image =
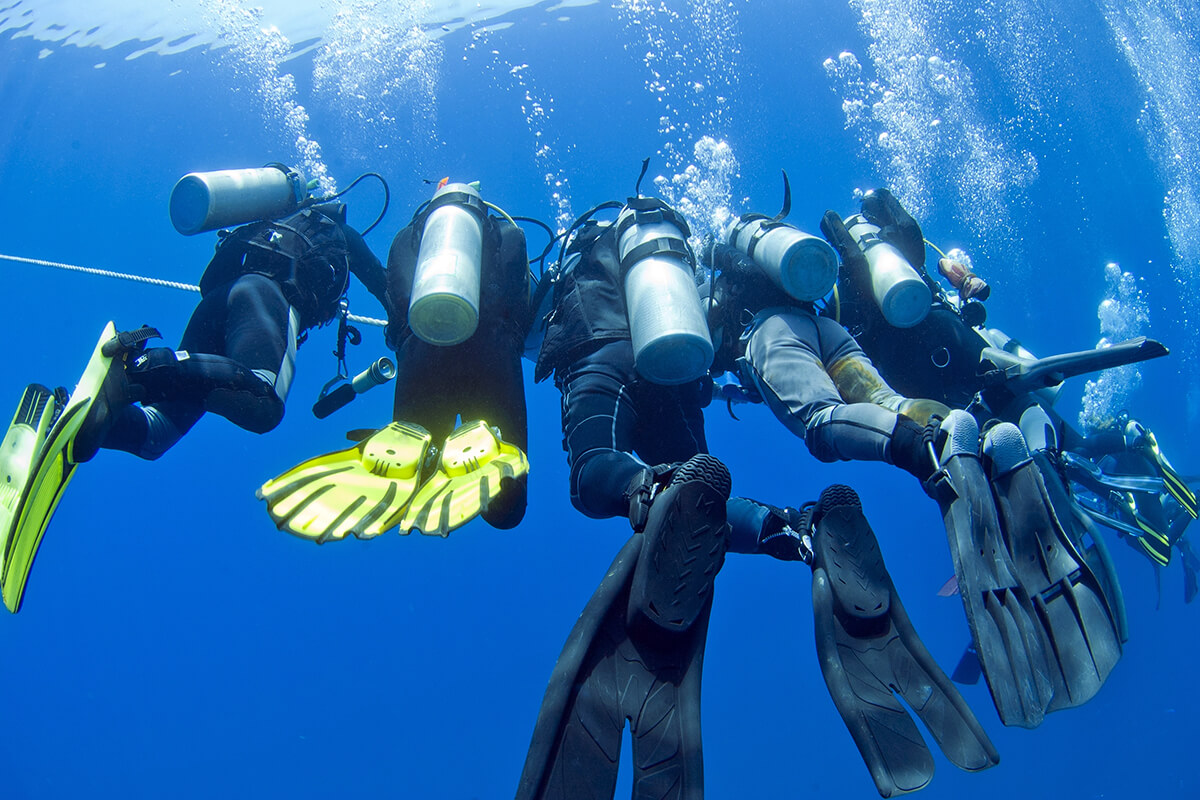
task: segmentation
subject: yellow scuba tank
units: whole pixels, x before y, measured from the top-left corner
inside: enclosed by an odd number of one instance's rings
[[[714,352],[694,275],[694,260],[686,241],[690,231],[684,219],[659,199],[638,197],[629,199],[616,220],[619,259],[626,307],[637,371],[647,380],[664,385],[682,384],[703,376],[711,365]]]
[[[483,222],[487,211],[475,185],[448,183],[438,188],[430,204],[422,231],[408,310],[408,323],[414,334],[427,343],[446,346],[459,344],[472,336],[478,326],[483,242]]]
[[[837,254],[831,246],[821,238],[810,235],[789,224],[769,219],[763,215],[753,214],[737,218],[729,227],[726,236],[727,242],[753,261],[770,280],[794,298],[803,302],[811,302],[822,298],[832,290],[837,278],[838,268]]]
[[[169,214],[174,227],[184,236],[243,224],[257,220],[278,218],[296,211],[308,196],[308,185],[301,173],[282,164],[275,163],[259,168],[189,173],[179,180],[172,191],[169,202]]]
[[[885,319],[892,325],[899,328],[910,328],[925,319],[931,307],[932,293],[927,284],[897,249],[879,237],[880,229],[860,214],[845,218],[845,226],[849,234],[861,250],[867,262],[873,296]]]

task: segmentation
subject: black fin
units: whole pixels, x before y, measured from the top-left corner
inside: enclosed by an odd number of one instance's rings
[[[976,685],[982,675],[982,667],[973,642],[968,642],[959,661],[952,674],[951,679],[956,683],[967,685]]]
[[[906,613],[885,566],[874,534],[862,513],[858,496],[849,487],[834,485],[823,492],[813,517],[813,605],[818,655],[827,687],[869,770],[881,796],[887,797],[924,788],[933,777],[934,761],[915,724],[893,693],[898,693],[921,718],[949,760],[962,769],[975,772],[998,764],[999,756],[968,705],[922,643]]]

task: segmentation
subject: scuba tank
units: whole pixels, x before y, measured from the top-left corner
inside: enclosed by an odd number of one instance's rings
[[[860,214],[845,219],[845,226],[850,236],[861,250],[866,260],[873,294],[879,308],[887,322],[898,328],[909,328],[924,320],[931,307],[932,293],[928,285],[897,249],[879,237],[880,228],[868,221]]]
[[[686,241],[690,229],[684,219],[659,199],[638,197],[629,199],[617,218],[616,231],[624,296],[637,371],[647,380],[664,385],[682,384],[702,377],[710,368],[714,352],[693,271],[694,260]]]
[[[728,243],[752,260],[771,281],[797,300],[807,302],[818,300],[832,290],[836,282],[838,270],[837,254],[827,242],[820,238],[805,233],[793,226],[761,215],[753,214],[737,218],[729,228],[726,238]]]
[[[274,163],[260,168],[189,173],[179,180],[171,192],[169,203],[169,215],[174,226],[182,235],[191,235],[259,220],[283,217],[297,210],[307,199],[309,186],[301,173],[282,164]]]
[[[473,335],[478,325],[485,207],[478,191],[472,184],[452,183],[438,188],[430,202],[422,229],[408,312],[408,323],[414,334],[429,344],[448,346],[461,343]]]

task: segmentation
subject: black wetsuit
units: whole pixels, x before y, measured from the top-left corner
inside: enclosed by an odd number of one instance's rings
[[[500,429],[504,441],[528,451],[527,419],[521,356],[531,319],[528,261],[524,234],[519,227],[501,218],[490,216],[484,218],[479,323],[472,336],[460,344],[448,346],[431,345],[415,335],[407,323],[410,296],[425,217],[420,217],[396,235],[389,250],[387,275],[388,345],[396,352],[397,366],[394,419],[415,422],[429,430],[438,447],[455,428],[458,416],[464,422],[481,419]],[[504,490],[481,515],[492,526],[503,529],[515,527],[523,518],[526,506],[526,477],[505,484]]]
[[[712,398],[709,376],[682,385],[668,386],[645,381],[636,371],[621,282],[615,227],[588,223],[574,238],[567,255],[577,252],[582,256],[555,284],[555,302],[534,374],[538,382],[552,374],[562,395],[563,446],[568,458],[571,502],[580,512],[594,519],[629,515],[631,483],[653,466],[678,463],[708,451],[702,411]],[[769,508],[743,498],[730,499],[726,515],[731,527],[729,551],[756,553]]]
[[[283,418],[285,402],[292,383],[297,339],[301,332],[334,319],[352,271],[377,297],[384,297],[384,270],[358,233],[345,223],[345,207],[339,203],[305,209],[284,219],[241,226],[223,237],[200,282],[202,299],[189,320],[178,349],[150,348],[126,368],[132,391],[141,404],[126,407],[103,442],[105,448],[123,450],[147,459],[157,459],[186,434],[207,411],[215,413],[256,434],[272,430]]]

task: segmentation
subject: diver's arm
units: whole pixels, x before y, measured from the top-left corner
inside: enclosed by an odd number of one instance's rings
[[[343,226],[347,242],[350,270],[376,299],[387,309],[386,294],[387,281],[385,271],[381,263],[358,232],[348,226]]]

